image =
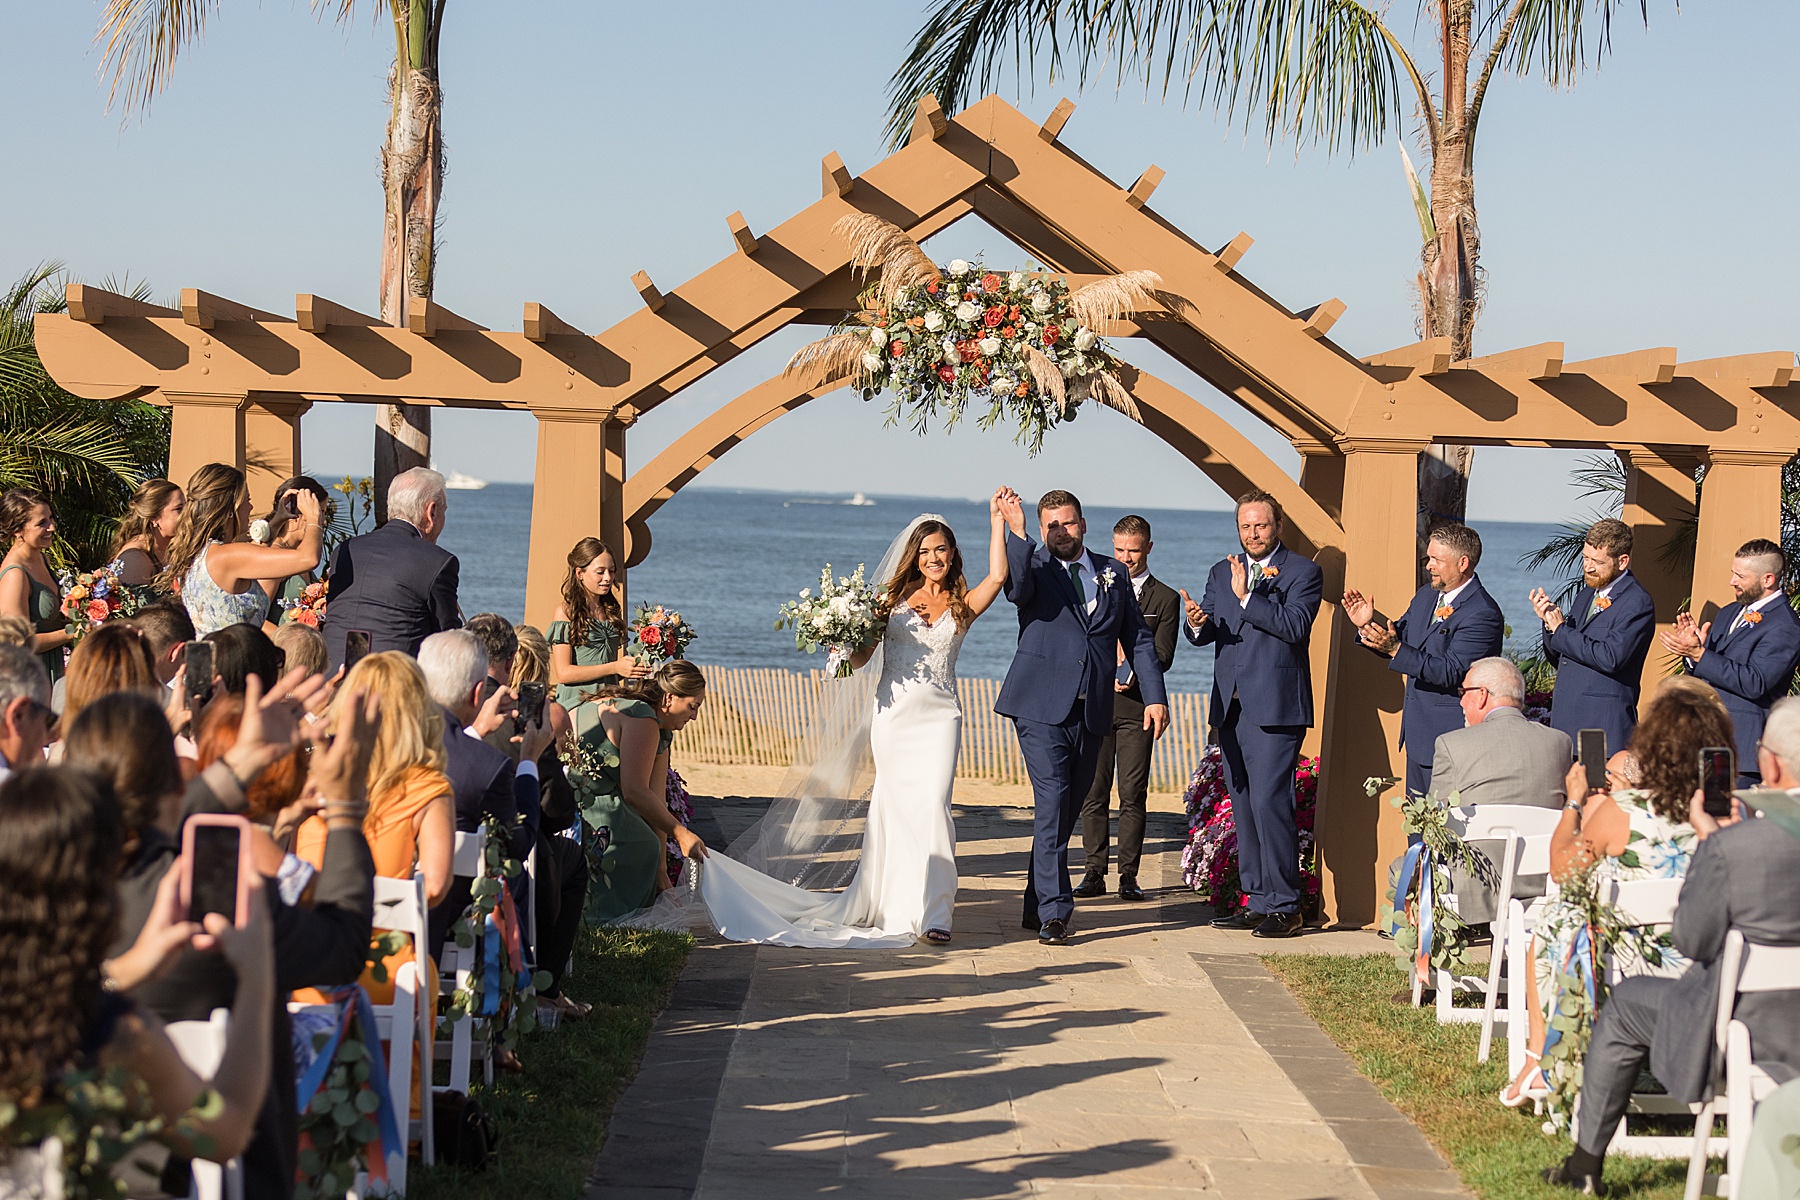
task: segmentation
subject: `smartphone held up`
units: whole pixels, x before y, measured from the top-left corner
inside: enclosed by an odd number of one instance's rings
[[[189,817],[184,825],[182,854],[179,861],[181,898],[189,921],[202,922],[208,913],[218,913],[240,929],[247,925],[249,917],[249,892],[253,867],[249,823],[239,815],[199,814]]]
[[[1736,780],[1735,755],[1733,749],[1726,747],[1707,747],[1699,751],[1699,765],[1703,811],[1712,817],[1721,818],[1730,816],[1733,809],[1733,792]]]

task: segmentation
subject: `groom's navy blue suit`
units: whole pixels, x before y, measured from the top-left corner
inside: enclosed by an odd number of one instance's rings
[[[1554,633],[1545,629],[1542,640],[1545,657],[1557,671],[1549,724],[1577,743],[1580,729],[1604,729],[1608,755],[1625,748],[1636,723],[1642,673],[1655,631],[1654,599],[1628,571],[1611,583],[1608,607],[1594,609],[1595,589],[1585,586],[1579,589],[1563,622]]]
[[[1020,628],[1018,648],[995,705],[995,711],[1014,720],[1034,795],[1035,817],[1031,867],[1024,896],[1025,923],[1071,919],[1074,905],[1067,861],[1069,839],[1096,770],[1100,742],[1111,727],[1118,648],[1122,646],[1133,665],[1145,705],[1166,705],[1166,694],[1152,634],[1143,620],[1125,566],[1108,556],[1084,552],[1098,578],[1084,578],[1084,591],[1094,603],[1091,614],[1080,604],[1066,564],[1029,539],[1006,532],[1008,575],[1004,594],[1018,609]]]
[[[1208,617],[1198,630],[1187,628],[1188,639],[1196,645],[1215,645],[1214,683],[1210,705],[1210,722],[1219,732],[1237,833],[1241,882],[1252,913],[1289,915],[1299,912],[1301,901],[1294,775],[1304,731],[1314,723],[1309,652],[1310,631],[1322,598],[1323,574],[1315,563],[1278,545],[1267,561],[1274,574],[1261,579],[1242,602],[1231,588],[1231,561],[1222,559],[1210,571],[1201,604]]]
[[[1455,599],[1450,616],[1440,620],[1433,619],[1442,595],[1429,585],[1418,590],[1405,616],[1393,624],[1400,640],[1390,660],[1390,669],[1407,675],[1400,744],[1406,752],[1407,770],[1405,785],[1409,794],[1429,792],[1436,741],[1441,735],[1466,726],[1460,700],[1463,678],[1476,660],[1501,654],[1505,627],[1501,609],[1482,586],[1477,575],[1471,574],[1467,586]]]

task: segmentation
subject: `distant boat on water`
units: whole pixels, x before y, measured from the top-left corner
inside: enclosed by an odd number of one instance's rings
[[[469,491],[478,491],[489,487],[488,481],[471,476],[458,471],[450,471],[445,478],[445,487],[450,490]]]
[[[875,506],[876,502],[868,499],[862,492],[858,491],[853,497],[842,502],[845,506],[870,507]]]

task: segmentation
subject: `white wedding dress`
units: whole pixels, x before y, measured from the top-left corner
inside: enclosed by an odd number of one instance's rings
[[[873,947],[910,945],[928,930],[950,930],[957,880],[954,825],[950,805],[960,745],[962,717],[956,691],[955,661],[965,634],[950,611],[930,623],[903,605],[888,618],[867,737],[876,769],[853,875],[841,892],[811,891],[713,850],[700,870],[698,891],[714,927],[730,940],[807,947]]]

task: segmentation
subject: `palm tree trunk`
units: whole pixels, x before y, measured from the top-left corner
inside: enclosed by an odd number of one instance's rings
[[[1421,332],[1425,338],[1449,336],[1455,359],[1472,356],[1472,335],[1480,303],[1479,272],[1480,239],[1475,205],[1468,105],[1468,71],[1472,46],[1472,7],[1467,0],[1440,0],[1439,8],[1444,56],[1444,100],[1437,141],[1432,147],[1430,205],[1435,234],[1422,247],[1421,294]],[[1464,519],[1474,446],[1444,443],[1434,445],[1420,455],[1418,532],[1422,547],[1430,527],[1440,521]]]
[[[397,53],[390,85],[391,111],[382,156],[385,202],[381,286],[381,318],[390,325],[405,326],[410,305],[431,299],[437,214],[443,170],[442,105],[438,82],[438,38],[444,0],[410,0],[394,6]],[[377,522],[385,521],[387,488],[396,474],[431,461],[430,407],[422,404],[398,403],[378,405],[374,453],[374,495]]]

